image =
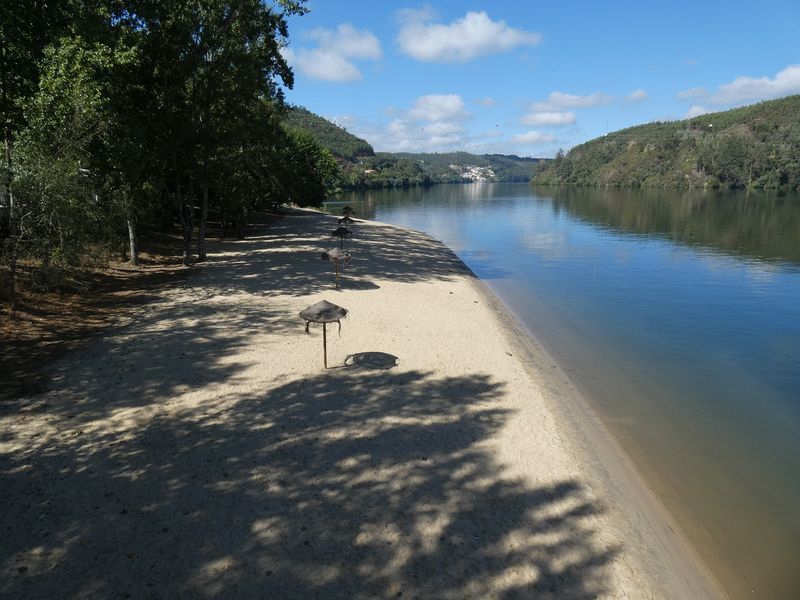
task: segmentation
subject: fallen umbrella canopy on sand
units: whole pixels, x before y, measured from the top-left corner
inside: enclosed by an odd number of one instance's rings
[[[324,300],[310,306],[299,313],[306,322],[305,330],[308,334],[310,323],[322,323],[323,327],[323,354],[324,368],[327,369],[327,348],[326,323],[338,322],[339,326],[339,335],[341,331],[341,319],[345,318],[349,311],[344,308]]]

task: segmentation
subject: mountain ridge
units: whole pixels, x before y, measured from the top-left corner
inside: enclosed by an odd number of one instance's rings
[[[614,187],[659,187],[688,188],[705,187],[787,189],[800,190],[800,94],[716,113],[710,113],[680,121],[656,122],[623,129],[575,146],[567,153],[559,152],[554,159],[541,163],[531,181],[535,184],[552,185],[576,185]]]

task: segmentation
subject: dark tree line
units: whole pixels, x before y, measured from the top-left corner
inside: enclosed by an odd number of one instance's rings
[[[320,202],[338,169],[331,155],[305,133],[284,129],[283,87],[292,88],[293,76],[280,51],[288,41],[286,16],[305,13],[304,0],[232,0],[62,0],[58,2],[26,0],[0,4],[0,111],[4,149],[0,182],[3,264],[8,274],[11,303],[15,303],[14,280],[20,259],[43,266],[74,265],[97,247],[110,247],[125,239],[131,263],[138,262],[138,239],[143,223],[177,219],[183,234],[183,263],[206,259],[205,235],[210,210],[241,230],[251,211],[287,201],[303,204]]]

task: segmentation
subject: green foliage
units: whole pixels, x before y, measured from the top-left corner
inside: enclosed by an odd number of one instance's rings
[[[615,132],[575,147],[566,154],[560,151],[552,161],[544,161],[537,169],[531,183],[629,187],[702,187],[800,189],[800,106],[800,96],[793,96],[724,112],[705,115],[684,121],[652,123]]]
[[[288,133],[288,143],[283,153],[285,161],[283,174],[284,180],[283,190],[285,195],[284,200],[302,206],[319,205],[332,191],[338,178],[339,166],[330,151],[319,144],[312,135],[304,131],[296,130]]]
[[[18,255],[38,260],[44,265],[77,263],[97,246],[117,247],[129,231],[131,254],[135,254],[135,223],[173,211],[183,225],[185,261],[189,262],[196,213],[202,215],[197,254],[203,257],[206,214],[215,210],[241,230],[250,211],[284,200],[316,204],[336,185],[339,169],[332,155],[304,133],[287,132],[281,124],[283,88],[293,86],[293,75],[281,53],[288,36],[286,16],[306,13],[305,0],[242,0],[234,4],[213,0],[129,0],[86,3],[67,1],[55,3],[26,3],[13,9],[3,3],[0,9],[0,112],[4,144],[8,149],[0,183],[0,208],[9,225],[0,228],[12,276]]]
[[[288,110],[284,121],[287,128],[293,130],[299,130],[307,132],[324,148],[328,150],[333,156],[344,161],[356,162],[360,157],[374,156],[373,148],[368,142],[349,133],[344,129],[302,107],[292,105]]]
[[[47,49],[42,60],[42,72],[37,92],[28,104],[25,114],[27,126],[20,132],[15,149],[15,177],[13,182],[19,218],[19,232],[28,254],[47,263],[71,265],[79,261],[87,244],[107,239],[107,225],[114,220],[113,209],[100,200],[96,192],[96,182],[90,168],[93,154],[102,148],[111,123],[111,114],[101,75],[113,64],[114,57],[108,48],[101,45],[86,43],[82,38],[65,38]]]

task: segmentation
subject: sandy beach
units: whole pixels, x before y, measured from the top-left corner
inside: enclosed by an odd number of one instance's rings
[[[330,235],[336,219],[311,211],[281,218],[261,236],[213,245],[209,259],[190,277],[161,292],[81,350],[49,367],[49,386],[44,392],[0,405],[0,595],[4,598],[598,598],[699,599],[723,596],[678,529],[563,371],[446,246],[420,233],[373,222],[358,221],[347,247],[353,257],[335,290],[333,268],[319,254],[338,245]],[[328,370],[323,369],[321,326],[312,324],[307,334],[298,312],[324,298],[351,311],[340,327],[327,326]]]

